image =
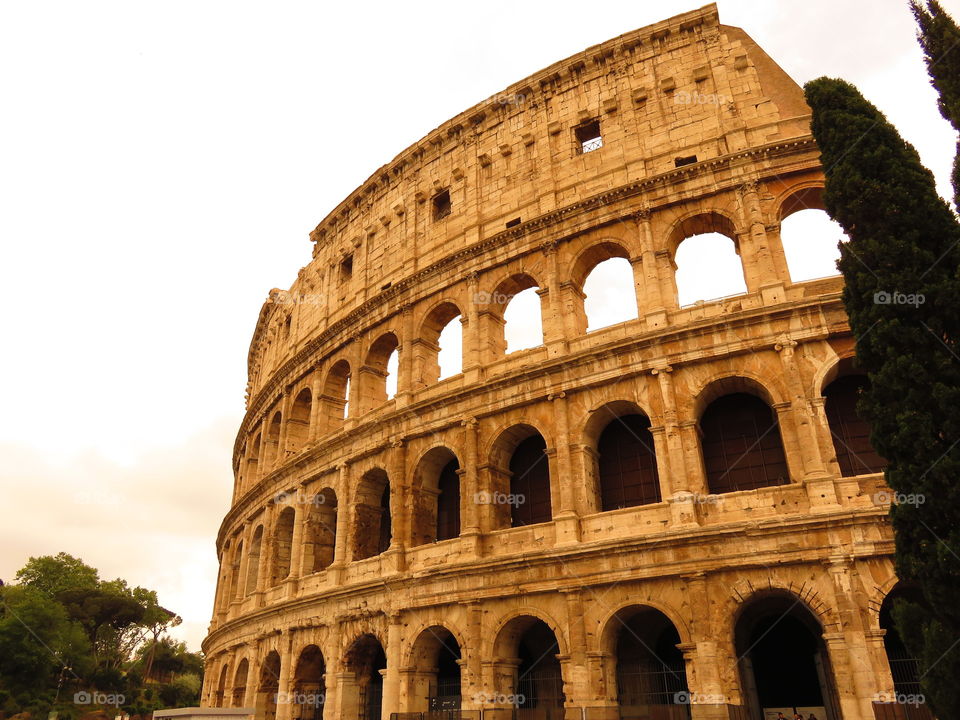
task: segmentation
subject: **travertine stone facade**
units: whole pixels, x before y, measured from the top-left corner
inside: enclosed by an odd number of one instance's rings
[[[758,606],[812,627],[829,720],[869,720],[877,694],[894,691],[878,611],[894,583],[882,474],[842,474],[823,399],[825,388],[847,368],[854,346],[840,299],[841,279],[792,283],[779,237],[780,221],[799,208],[819,207],[823,179],[801,90],[741,29],[721,25],[712,5],[605,42],[556,64],[445,123],[375,173],[312,232],[313,256],[288,291],[274,291],[262,309],[250,350],[247,412],[234,447],[235,494],[217,540],[221,569],[206,651],[204,705],[255,706],[259,717],[309,717],[304,704],[284,702],[284,693],[322,694],[324,718],[360,718],[382,685],[382,713],[423,712],[441,689],[442,647],[459,647],[460,708],[505,718],[524,687],[524,658],[544,622],[558,645],[548,660],[559,664],[562,712],[568,718],[627,718],[619,678],[624,627],[672,626],[691,705],[677,707],[696,718],[744,717],[756,709],[745,624]],[[760,399],[776,419],[787,470],[782,483],[718,494],[710,481],[701,420],[713,401],[739,392]],[[659,500],[602,512],[601,435],[612,421],[632,414],[648,418]],[[747,294],[679,308],[673,260],[680,241],[706,231],[733,238],[742,262]],[[638,318],[587,334],[583,282],[595,265],[610,258],[626,258],[633,270]],[[539,433],[549,474],[548,521],[511,527],[511,505],[499,502],[517,487],[516,450]],[[542,309],[543,345],[505,355],[503,308],[516,292],[536,286]],[[458,316],[463,330],[463,372],[438,381],[439,330]],[[387,358],[399,349],[398,389],[388,400],[385,382]],[[598,124],[602,147],[584,147]],[[438,539],[456,513],[456,536]],[[458,484],[457,508],[442,505]]]

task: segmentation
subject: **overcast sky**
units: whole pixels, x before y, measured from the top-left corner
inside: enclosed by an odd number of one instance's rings
[[[29,556],[68,551],[100,569],[101,574],[159,590],[161,602],[185,618],[177,633],[197,650],[209,620],[216,574],[215,533],[231,499],[231,443],[242,416],[247,349],[261,304],[272,287],[287,288],[310,257],[309,230],[371,173],[441,122],[551,63],[625,32],[703,5],[693,1],[420,3],[46,2],[41,0],[0,5],[0,273],[4,326],[0,373],[4,411],[0,416],[0,578],[9,581]],[[720,0],[721,22],[745,28],[799,83],[824,74],[850,79],[886,113],[918,150],[946,193],[954,143],[952,130],[938,115],[904,0]],[[960,16],[960,0],[944,0],[947,9]]]

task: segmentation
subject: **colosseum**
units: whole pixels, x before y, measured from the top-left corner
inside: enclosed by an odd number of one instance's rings
[[[416,720],[458,718],[477,720],[759,720],[797,712],[823,720],[918,717],[921,709],[893,701],[917,690],[916,668],[889,622],[890,599],[910,590],[897,585],[882,459],[872,449],[854,400],[867,379],[858,374],[838,276],[792,282],[780,225],[802,209],[822,210],[823,175],[802,90],[742,29],[721,24],[713,4],[596,45],[532,75],[439,126],[378,170],[311,232],[312,257],[288,290],[272,290],[259,315],[249,352],[246,413],[234,444],[234,498],[216,539],[220,570],[206,652],[204,707],[250,708],[258,720]],[[678,247],[709,232],[732,244],[745,288],[736,295],[684,304],[677,298]],[[596,329],[588,316],[587,277],[601,264],[624,266],[632,289],[625,320]],[[509,304],[528,289],[538,310],[535,342],[509,353]]]

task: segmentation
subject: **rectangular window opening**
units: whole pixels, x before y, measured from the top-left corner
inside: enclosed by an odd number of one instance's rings
[[[603,142],[600,129],[600,124],[599,120],[594,120],[577,126],[574,131],[579,147],[580,154],[591,152],[600,148],[603,146]]]
[[[680,157],[675,158],[675,167],[679,168],[680,167],[691,164],[695,164],[697,161],[697,155],[690,155],[692,156]]]
[[[339,269],[339,278],[341,283],[349,281],[352,276],[353,268],[353,254],[347,256],[341,261]]]
[[[516,226],[520,224],[522,219],[518,217],[511,220],[506,223],[506,228],[511,228]]]
[[[439,220],[449,215],[452,209],[450,194],[449,190],[443,190],[435,195],[432,200],[433,210],[433,220]]]

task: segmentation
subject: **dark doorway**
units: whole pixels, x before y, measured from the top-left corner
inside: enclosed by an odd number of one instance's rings
[[[515,685],[517,698],[517,719],[557,720],[563,717],[564,695],[561,668],[558,656],[559,648],[556,636],[547,624],[540,620],[535,620],[523,633],[520,638],[518,648],[519,665],[517,669],[517,681]]]

